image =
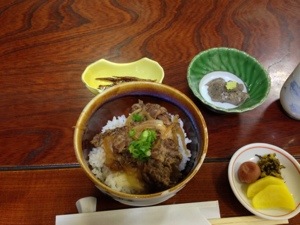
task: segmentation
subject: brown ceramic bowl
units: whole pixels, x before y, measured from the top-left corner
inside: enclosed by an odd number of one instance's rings
[[[179,91],[169,86],[152,82],[128,82],[112,87],[92,99],[83,110],[78,120],[75,128],[74,139],[75,154],[82,168],[91,181],[102,191],[121,203],[134,206],[144,206],[158,204],[172,197],[188,183],[193,178],[200,168],[206,156],[208,144],[208,134],[205,121],[201,113],[197,107],[189,98]],[[175,186],[165,191],[149,194],[128,194],[114,190],[104,184],[94,176],[88,164],[88,154],[92,147],[90,141],[97,133],[101,132],[102,127],[114,116],[127,115],[131,105],[138,102],[138,100],[163,105],[172,114],[178,114],[184,123],[184,128],[188,138],[193,141],[187,146],[192,155],[183,172],[185,177]]]

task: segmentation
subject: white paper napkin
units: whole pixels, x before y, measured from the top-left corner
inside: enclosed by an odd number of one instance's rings
[[[60,215],[56,216],[56,225],[105,225],[109,224],[118,225],[166,225],[187,225],[185,224],[194,225],[211,225],[207,219],[216,218],[220,218],[220,213],[219,206],[217,201],[211,201],[209,202],[203,202],[179,204],[158,206],[135,208],[125,209],[119,210],[103,211],[91,213],[85,213],[65,215]]]

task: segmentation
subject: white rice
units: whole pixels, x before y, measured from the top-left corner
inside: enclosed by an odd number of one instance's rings
[[[108,120],[107,124],[103,127],[101,133],[103,133],[107,131],[107,130],[114,129],[119,127],[123,127],[125,125],[126,119],[125,115],[123,115],[116,117],[114,116],[112,120]]]
[[[114,172],[109,169],[105,164],[105,153],[104,148],[98,147],[92,149],[89,154],[89,164],[91,165],[93,174],[106,185],[115,190],[127,193],[135,193],[141,188],[138,184],[136,187],[132,187],[132,183],[130,184],[127,179],[125,173],[119,172]],[[182,155],[182,160],[179,166],[180,171],[184,170],[186,164],[190,159],[191,155],[190,150],[186,151],[183,145],[186,145],[192,141],[187,137],[185,132],[183,128],[183,121],[179,118],[179,123],[184,133],[185,139],[185,143],[182,143],[180,136],[178,135],[179,150]],[[113,119],[108,121],[106,125],[102,129],[102,133],[110,129],[114,129],[118,127],[122,127],[125,125],[126,119],[125,115],[115,117],[114,115]]]

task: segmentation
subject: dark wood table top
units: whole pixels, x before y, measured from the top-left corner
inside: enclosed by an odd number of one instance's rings
[[[129,208],[102,194],[84,174],[75,157],[73,145],[73,136],[74,126],[81,111],[94,95],[87,90],[81,81],[81,74],[87,65],[101,58],[116,62],[130,62],[145,57],[158,61],[165,70],[165,78],[163,83],[175,87],[191,98],[200,109],[207,123],[209,135],[208,155],[199,172],[186,187],[175,196],[162,204],[168,204],[218,200],[222,217],[251,215],[237,200],[230,188],[227,176],[227,167],[232,154],[241,147],[249,143],[262,142],[278,146],[290,153],[299,161],[300,157],[300,122],[292,119],[284,112],[279,101],[279,93],[284,82],[300,60],[300,1],[263,0],[247,1],[242,0],[230,1],[221,0],[189,1],[136,1],[115,0],[107,1],[62,1],[24,1],[8,0],[0,2],[0,86],[0,149],[0,224],[54,224],[56,215],[76,213],[75,202],[80,198],[88,196],[96,196],[98,200],[97,211],[105,210]],[[207,109],[193,95],[187,84],[187,68],[192,58],[198,53],[209,48],[222,46],[240,49],[255,57],[269,72],[271,79],[271,91],[266,101],[256,109],[240,114],[217,114]],[[290,219],[290,224],[300,224],[300,215]]]

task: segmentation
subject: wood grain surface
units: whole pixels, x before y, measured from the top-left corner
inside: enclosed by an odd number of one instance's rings
[[[292,119],[283,111],[279,101],[279,93],[284,82],[300,60],[300,1],[296,0],[283,1],[279,0],[236,0],[232,1],[222,0],[185,1],[173,0],[158,1],[118,0],[104,1],[62,0],[8,0],[0,2],[0,108],[0,224],[54,224],[56,214],[76,213],[75,201],[79,198],[91,195],[98,197],[98,210],[106,210],[127,207],[101,194],[84,175],[77,162],[73,148],[73,135],[74,127],[82,109],[93,97],[81,81],[81,74],[87,65],[101,58],[116,62],[130,62],[145,57],[155,60],[164,68],[165,76],[163,83],[175,87],[191,98],[200,109],[207,123],[209,135],[209,143],[208,154],[204,164],[195,178],[177,195],[163,204],[167,204],[211,200],[219,200],[222,217],[250,215],[236,199],[230,189],[226,173],[229,159],[237,149],[247,144],[255,142],[263,142],[279,146],[300,160],[300,122]],[[271,78],[271,90],[267,100],[259,107],[249,112],[230,115],[214,113],[206,108],[192,93],[188,86],[186,77],[188,64],[196,54],[209,48],[222,46],[236,48],[246,52],[254,57],[266,68]],[[290,224],[300,224],[300,216],[290,219]]]

